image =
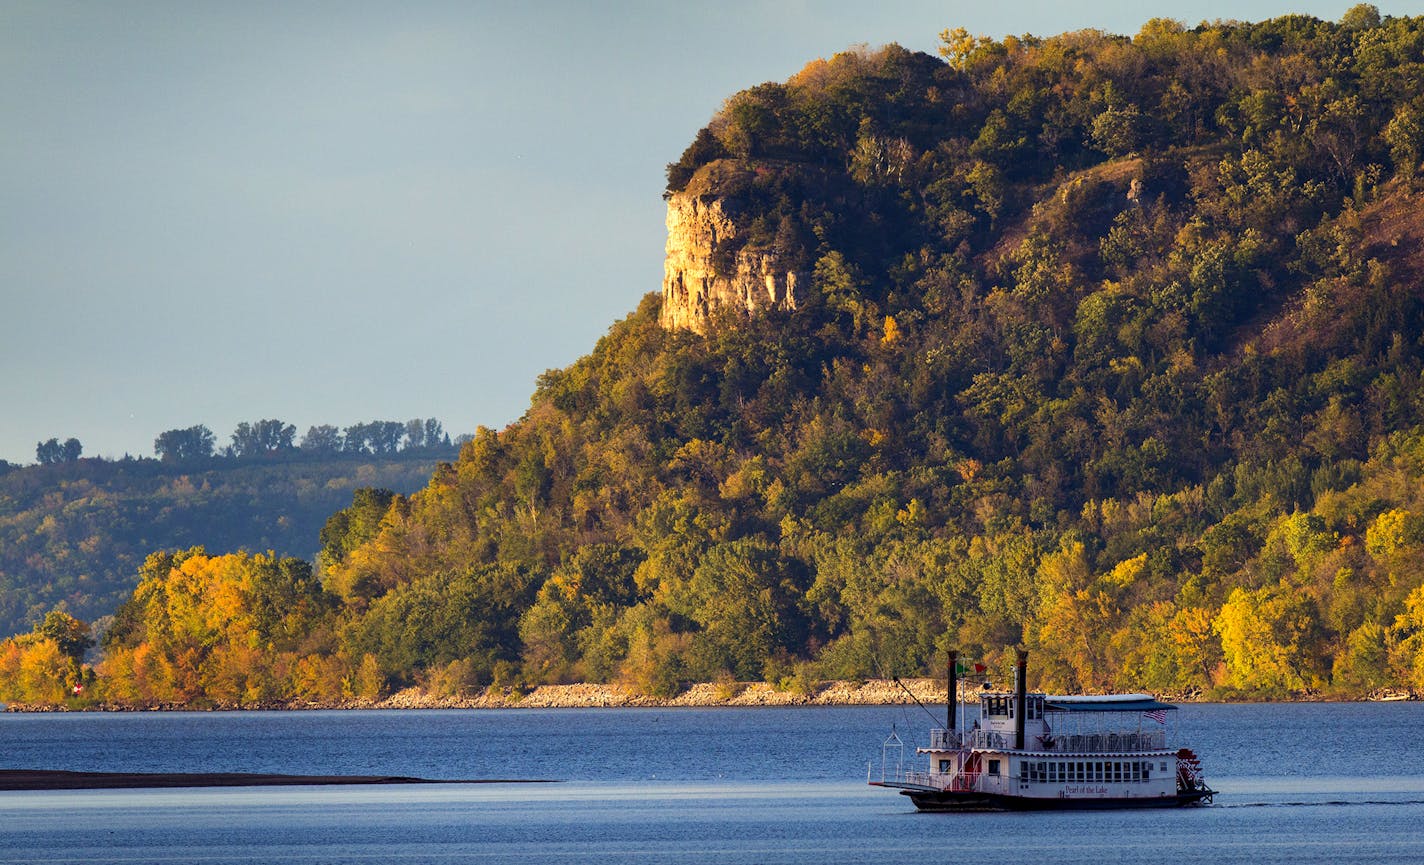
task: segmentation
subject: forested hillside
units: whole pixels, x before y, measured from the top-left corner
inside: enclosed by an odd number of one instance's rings
[[[344,437],[336,427],[314,427],[297,446],[292,425],[270,420],[240,425],[230,446],[216,453],[214,435],[203,426],[161,433],[155,444],[161,459],[80,459],[78,441],[71,448],[72,458],[46,459],[54,440],[38,445],[39,464],[0,471],[0,635],[27,631],[59,603],[74,615],[89,620],[112,614],[133,591],[139,567],[151,552],[204,545],[215,551],[268,551],[310,558],[319,547],[319,532],[330,514],[350,503],[353,490],[372,486],[410,493],[425,484],[439,459],[452,459],[456,452],[436,421],[429,421],[434,440],[409,437],[406,424],[389,422],[353,425]],[[386,434],[371,438],[372,429]]]
[[[1361,5],[1335,24],[1297,15],[1256,24],[1151,22],[1132,38],[1092,32],[993,41],[947,30],[941,59],[889,47],[816,61],[786,83],[766,83],[733,96],[669,171],[669,196],[695,193],[734,202],[754,229],[746,239],[805,267],[811,283],[793,311],[724,315],[703,335],[659,326],[660,297],[650,296],[575,365],[543,375],[525,418],[501,432],[483,429],[417,494],[391,498],[367,493],[326,525],[316,587],[296,577],[328,668],[318,677],[264,671],[269,693],[339,696],[421,680],[439,689],[574,680],[620,680],[662,694],[689,680],[762,679],[780,683],[936,671],[949,645],[995,666],[1015,643],[1033,650],[1038,686],[1231,694],[1365,693],[1386,685],[1424,687],[1424,177],[1424,18],[1385,18]],[[212,638],[180,638],[156,593],[209,560],[201,555],[184,568],[156,560],[107,647],[128,699],[244,700],[235,685],[217,692]]]

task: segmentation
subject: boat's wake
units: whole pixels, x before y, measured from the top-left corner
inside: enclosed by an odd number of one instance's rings
[[[1286,801],[1282,802],[1242,802],[1220,803],[1202,807],[1218,809],[1245,808],[1274,808],[1364,806],[1413,806],[1424,805],[1424,799],[1356,799],[1348,800]]]

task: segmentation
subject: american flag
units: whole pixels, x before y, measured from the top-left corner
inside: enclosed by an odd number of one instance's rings
[[[1155,709],[1148,711],[1144,711],[1143,715],[1148,718],[1155,721],[1160,724],[1165,724],[1166,720],[1166,709]]]

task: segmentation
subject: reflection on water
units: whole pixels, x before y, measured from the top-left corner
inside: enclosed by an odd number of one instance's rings
[[[940,862],[965,855],[986,861],[1206,863],[1249,861],[1261,865],[1355,861],[1424,862],[1424,758],[1408,747],[1424,706],[1390,704],[1374,706],[1188,706],[1181,713],[1180,733],[1202,756],[1209,780],[1221,792],[1213,807],[1151,811],[1026,814],[917,814],[902,796],[863,785],[866,759],[878,759],[879,745],[893,722],[912,745],[925,720],[899,709],[833,709],[436,713],[253,713],[242,715],[2,716],[0,726],[9,767],[399,774],[453,777],[512,775],[566,778],[560,784],[254,788],[0,793],[0,862],[408,863],[501,862],[744,863]]]

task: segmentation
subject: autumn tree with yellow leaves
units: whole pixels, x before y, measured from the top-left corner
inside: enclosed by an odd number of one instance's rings
[[[200,547],[182,552],[151,554],[140,571],[140,581],[131,599],[121,607],[104,639],[104,657],[98,668],[105,698],[120,703],[206,706],[250,706],[306,700],[331,702],[358,695],[360,674],[369,678],[369,669],[342,652],[336,632],[336,601],[313,576],[310,565],[298,559],[242,553],[210,556]]]

